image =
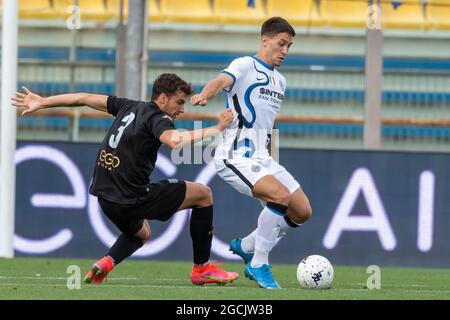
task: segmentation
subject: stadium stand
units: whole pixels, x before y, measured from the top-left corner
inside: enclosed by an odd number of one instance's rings
[[[53,0],[49,15],[49,18],[54,19],[59,19],[66,20],[70,15],[73,11],[73,7],[75,2],[71,0]],[[86,9],[80,7],[80,17],[82,12]]]
[[[247,1],[195,0],[186,5],[187,1],[161,0],[149,0],[148,8],[151,24],[149,60],[149,84],[160,72],[176,72],[194,84],[197,91],[233,59],[254,52],[259,26],[258,17],[282,15],[295,24],[298,34],[290,55],[280,70],[287,77],[288,85],[278,127],[283,137],[281,145],[295,147],[360,147],[364,112],[364,66],[365,2],[358,1],[330,0],[279,1],[267,0],[255,1],[257,14],[250,17]],[[383,90],[383,140],[394,149],[442,150],[443,146],[450,150],[449,122],[450,92],[450,61],[445,54],[449,39],[448,12],[450,5],[443,7],[447,0],[429,0],[423,8],[417,1],[406,1],[414,10],[404,6],[394,10],[391,3],[386,3],[392,14],[388,19],[389,28],[400,28],[402,33],[386,33],[385,44],[387,54],[384,59]],[[81,91],[115,94],[115,27],[119,10],[119,0],[80,1],[81,18],[95,22],[111,21],[111,24],[96,24],[79,30],[79,43],[75,49],[75,63],[69,63],[70,49],[69,42],[61,43],[61,39],[68,36],[65,21],[70,14],[65,6],[74,1],[30,1],[21,1],[22,41],[19,51],[19,85],[26,85],[41,94],[48,95],[71,91]],[[18,118],[19,137],[23,139],[43,138],[65,140],[98,141],[111,120],[82,110],[77,113],[53,114],[36,117]],[[190,114],[211,122],[225,103],[224,97],[219,97],[207,109],[187,108]],[[408,14],[420,12],[424,8],[422,22],[402,22]],[[193,125],[193,117],[179,121],[180,126],[188,127]],[[217,12],[219,4],[231,8],[219,17]],[[217,27],[206,32],[200,23]],[[45,36],[38,41],[33,40],[43,30]],[[32,24],[22,24],[29,19],[40,22]],[[232,26],[231,31],[224,30],[220,26]],[[243,12],[229,19],[233,12]],[[123,13],[127,17],[127,0]],[[29,9],[39,5],[41,11]],[[59,21],[61,26],[55,26],[53,19]],[[197,17],[188,11],[198,12]],[[240,24],[247,25],[241,30]],[[209,45],[205,48],[205,38]]]
[[[55,17],[55,16],[51,9],[51,4],[49,0],[20,0],[19,3],[19,17],[25,19],[45,19]]]
[[[165,17],[164,16],[161,12],[159,5],[156,0],[148,0],[147,5],[147,9],[149,21],[154,22],[159,22],[163,21]]]
[[[120,0],[107,0],[106,5],[106,10],[107,12],[109,17],[116,20],[119,18],[120,10]],[[128,19],[128,0],[124,0],[123,3],[123,16],[125,20]]]
[[[289,20],[293,25],[330,28],[354,28],[361,29],[367,27],[367,20],[369,1],[361,0],[285,0],[281,1],[273,0],[254,0],[255,6],[249,8],[247,0],[148,0],[148,10],[149,18],[152,22],[166,24],[175,23],[187,23],[221,25],[257,25],[265,19],[271,16],[282,16]],[[450,30],[450,0],[413,0],[397,1],[381,0],[382,28],[393,29],[420,30],[425,29]],[[19,4],[19,15],[21,19],[67,19],[72,12],[68,9],[76,0],[21,0]],[[80,9],[82,19],[96,21],[102,21],[117,20],[119,13],[119,6],[120,0],[79,0],[78,5]],[[124,18],[128,17],[128,0],[124,0]]]
[[[82,19],[95,20],[100,20],[100,21],[108,19],[109,15],[106,9],[106,4],[104,0],[79,0],[78,4],[80,8],[80,18]]]
[[[260,24],[267,18],[264,11],[263,0],[255,0],[254,6],[252,7],[247,6],[247,1],[235,0],[215,0],[213,9],[214,15],[217,19],[218,22],[225,24]]]
[[[267,16],[280,16],[284,17],[294,25],[305,26],[313,26],[322,25],[323,21],[319,15],[319,9],[318,11],[317,1],[313,0],[295,1],[287,1],[267,0]]]
[[[424,28],[424,12],[421,4],[421,0],[408,0],[403,3],[401,2],[395,2],[391,3],[383,2],[381,4],[381,14],[382,26],[385,28],[415,29]]]
[[[426,19],[427,27],[431,29],[437,29],[450,30],[450,0],[427,0],[425,14],[426,12]]]
[[[367,23],[368,7],[366,2],[360,1],[351,1],[322,0],[321,3],[321,14],[327,25],[335,27],[355,27],[362,28],[366,27]]]
[[[188,1],[180,0],[161,0],[160,5],[161,12],[167,22],[182,22],[184,23],[189,22],[204,23],[206,22],[213,23],[217,22],[213,16],[212,8],[209,0],[192,0]]]

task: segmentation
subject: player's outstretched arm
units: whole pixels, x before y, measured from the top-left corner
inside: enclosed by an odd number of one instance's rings
[[[192,96],[190,100],[193,106],[199,105],[203,106],[207,105],[208,101],[218,95],[224,89],[231,86],[233,83],[233,79],[228,75],[222,73],[216,78],[207,83],[207,84],[200,93]]]
[[[221,114],[218,124],[207,128],[188,131],[167,130],[162,133],[159,138],[160,142],[172,148],[174,148],[192,144],[198,141],[214,135],[226,129],[231,123],[233,119],[233,112],[229,109],[225,109]]]
[[[11,98],[11,104],[16,107],[25,108],[21,115],[23,115],[34,112],[41,109],[63,106],[87,106],[102,111],[107,112],[107,96],[103,95],[84,93],[77,93],[56,95],[47,97],[42,97],[34,93],[25,87],[22,87],[24,92],[16,92],[16,96]]]

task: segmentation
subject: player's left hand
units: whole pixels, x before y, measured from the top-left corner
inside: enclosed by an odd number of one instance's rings
[[[23,107],[27,108],[20,114],[23,115],[34,112],[40,109],[44,108],[43,102],[44,98],[32,92],[27,88],[23,86],[24,87],[22,87],[25,93],[17,92],[16,91],[16,96],[11,98],[11,104],[16,107]]]
[[[195,106],[199,105],[200,106],[206,106],[208,102],[208,101],[201,92],[200,94],[196,94],[192,96],[190,100],[192,105]]]

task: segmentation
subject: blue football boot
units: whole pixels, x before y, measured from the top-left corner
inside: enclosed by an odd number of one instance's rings
[[[250,279],[256,281],[259,287],[267,289],[281,289],[280,285],[277,282],[274,278],[271,271],[271,266],[264,264],[260,267],[256,268],[251,267],[250,262],[246,264],[244,271],[245,276]]]
[[[242,248],[241,243],[242,243],[242,239],[238,238],[237,239],[233,239],[230,244],[229,251],[233,252],[234,254],[238,255],[243,259],[244,263],[245,264],[249,263],[252,259],[254,254],[252,253],[245,253]]]

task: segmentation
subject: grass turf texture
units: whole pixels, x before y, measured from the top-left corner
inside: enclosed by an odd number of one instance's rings
[[[193,286],[188,279],[192,265],[188,262],[129,260],[119,265],[111,274],[107,283],[100,285],[90,285],[82,284],[80,289],[68,290],[67,285],[67,278],[71,275],[65,272],[70,265],[78,265],[81,269],[81,279],[95,260],[16,258],[14,259],[0,259],[0,299],[124,299],[201,300],[210,299],[221,300],[230,299],[234,300],[277,299],[398,299],[450,299],[450,272],[446,269],[381,268],[381,290],[370,290],[365,288],[367,279],[371,275],[366,273],[366,267],[344,267],[334,266],[335,274],[332,288],[328,290],[309,290],[300,288],[296,278],[296,265],[288,265],[274,264],[273,272],[283,290],[266,290],[258,288],[255,282],[245,278],[243,272],[243,264],[235,263],[224,263],[224,269],[238,272],[240,276],[234,283],[223,286],[211,285]]]

